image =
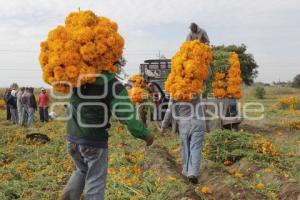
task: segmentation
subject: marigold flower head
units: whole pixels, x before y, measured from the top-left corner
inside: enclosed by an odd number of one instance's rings
[[[257,190],[258,189],[261,190],[265,188],[265,185],[263,183],[259,183],[255,186]]]
[[[225,73],[217,72],[216,72],[215,76],[215,80],[223,80],[221,79],[225,78]]]
[[[233,163],[230,162],[232,161],[226,160],[223,162],[225,166],[227,166]]]
[[[114,73],[118,72],[118,68],[114,65],[122,56],[124,44],[124,40],[118,32],[118,27],[116,23],[105,17],[99,17],[90,11],[71,12],[67,17],[64,25],[57,27],[49,32],[47,40],[41,43],[41,50],[39,58],[43,73],[43,79],[49,84],[55,83],[54,87],[55,90],[61,92],[65,92],[71,89],[69,84],[59,83],[61,84],[55,84],[64,81],[70,83],[73,87],[77,87],[83,84],[92,83],[96,80],[95,77],[89,76],[90,77],[81,78],[80,82],[76,83],[80,76],[90,74],[99,74],[103,71]]]
[[[213,93],[215,97],[220,98],[230,97],[238,99],[240,99],[241,95],[241,84],[242,80],[241,77],[240,64],[238,56],[239,55],[234,52],[233,52],[229,54],[228,60],[229,68],[225,73],[222,71],[218,71],[216,72],[214,76],[214,80],[212,84],[213,88]],[[220,66],[216,66],[216,70],[225,70]]]
[[[297,105],[299,102],[296,96],[288,96],[284,97],[280,99],[279,100],[276,104],[276,107],[280,108],[278,109],[283,109],[287,108],[292,111],[295,111],[297,109]]]
[[[212,52],[211,48],[207,45],[196,40],[192,41],[187,41],[182,44],[179,51],[173,56],[172,61],[172,67],[171,72],[166,80],[165,85],[166,90],[175,101],[188,102],[192,100],[194,96],[202,93],[203,82],[206,78],[208,74],[208,65],[212,59]]]
[[[143,88],[139,87],[134,87],[132,88],[130,88],[132,89],[128,90],[128,93],[129,97],[133,104],[135,104],[135,105],[140,103],[147,99],[147,94]]]
[[[238,172],[235,172],[234,176],[238,178],[243,178],[243,174]]]
[[[144,83],[144,81],[143,77],[142,77],[139,75],[133,75],[129,80],[132,82],[134,87],[142,87]]]
[[[207,194],[212,194],[212,191],[210,187],[206,186],[202,187],[200,191],[202,192],[200,193]]]

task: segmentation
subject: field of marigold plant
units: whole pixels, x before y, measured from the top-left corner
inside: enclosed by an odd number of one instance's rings
[[[169,199],[189,200],[198,199],[297,199],[300,194],[300,152],[299,110],[277,109],[278,102],[285,96],[295,96],[299,98],[296,93],[274,96],[271,89],[267,91],[267,100],[260,100],[265,106],[265,112],[266,118],[257,122],[245,120],[242,124],[239,132],[219,130],[206,134],[205,144],[203,146],[203,154],[201,174],[198,185],[191,185],[181,174],[180,143],[178,135],[168,131],[164,136],[160,135],[155,124],[150,122],[149,127],[156,137],[155,144],[146,148],[144,142],[133,138],[127,131],[125,127],[112,119],[110,131],[108,180],[106,194],[106,199],[116,200]],[[52,121],[46,124],[36,122],[32,127],[26,128],[13,125],[5,119],[5,113],[3,108],[0,109],[0,199],[20,199],[31,200],[42,199],[58,199],[73,169],[73,164],[66,150],[65,134],[65,123],[60,121]],[[50,142],[44,144],[40,142],[31,140],[25,137],[31,133],[41,133],[46,135],[50,138]],[[247,99],[241,99],[241,102],[251,101],[251,88],[246,90],[249,94]]]

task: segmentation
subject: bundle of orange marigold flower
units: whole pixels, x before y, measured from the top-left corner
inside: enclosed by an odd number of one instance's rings
[[[147,99],[147,95],[148,96],[146,92],[143,88],[144,81],[142,77],[139,75],[133,75],[129,80],[133,83],[133,87],[130,89],[129,89],[128,93],[129,97],[133,104],[137,105],[137,104],[141,103]]]
[[[188,102],[192,100],[195,94],[201,94],[203,89],[203,82],[206,78],[208,74],[208,65],[212,59],[212,52],[211,48],[207,45],[196,40],[192,41],[187,41],[183,43],[179,51],[175,55],[172,59],[172,67],[171,72],[168,77],[165,83],[165,87],[167,92],[169,93],[173,100],[183,102]]]
[[[212,84],[213,88],[213,93],[215,97],[220,98],[228,97],[233,98],[240,99],[241,97],[241,81],[242,83],[241,75],[240,64],[238,56],[239,55],[234,52],[229,53],[227,52],[216,52],[214,56],[215,61],[214,62],[214,80]],[[221,60],[216,60],[219,59]]]
[[[49,32],[47,40],[41,43],[40,62],[42,68],[44,81],[53,86],[55,91],[66,93],[73,87],[78,87],[83,84],[92,83],[96,80],[96,76],[91,76],[91,74],[99,74],[103,71],[111,73],[115,73],[119,70],[113,65],[119,60],[123,53],[124,41],[120,34],[118,32],[118,27],[116,23],[105,17],[95,15],[92,11],[80,11],[71,13],[69,15],[66,19],[64,25],[56,27],[55,29]]]

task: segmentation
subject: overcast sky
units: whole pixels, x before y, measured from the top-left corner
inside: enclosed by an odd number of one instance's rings
[[[249,52],[253,54],[259,66],[259,75],[256,81],[272,82],[280,80],[284,81],[291,80],[296,74],[300,73],[300,0],[294,0],[184,0],[48,0],[0,0],[0,86],[7,86],[13,82],[17,82],[21,85],[45,86],[41,78],[41,72],[38,60],[40,42],[46,39],[47,33],[58,25],[63,24],[67,14],[79,8],[92,10],[98,15],[104,15],[119,23],[119,31],[125,39],[125,57],[128,61],[125,71],[130,74],[138,72],[139,66],[145,59],[157,58],[159,52],[167,57],[171,57],[179,47],[187,35],[190,22],[196,22],[207,31],[213,45],[227,44],[247,44]]]

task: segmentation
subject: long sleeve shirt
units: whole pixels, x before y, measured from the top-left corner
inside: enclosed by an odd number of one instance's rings
[[[49,97],[47,93],[40,93],[38,101],[38,105],[39,107],[44,108],[48,107],[49,99]]]
[[[164,118],[162,122],[162,128],[167,128],[170,124],[172,121],[172,119],[179,120],[184,120],[197,119],[201,120],[201,118],[204,118],[204,114],[203,107],[201,104],[202,100],[200,96],[198,96],[190,102],[177,102],[177,103],[171,99],[169,102],[167,111],[166,112]]]
[[[131,102],[128,96],[127,91],[123,85],[117,80],[113,74],[105,73],[100,74],[106,77],[107,81],[105,81],[101,78],[97,78],[95,83],[81,86],[81,96],[76,88],[73,90],[73,94],[70,100],[70,114],[71,116],[67,124],[67,131],[68,135],[67,138],[69,141],[74,143],[102,148],[108,148],[108,139],[109,135],[107,130],[110,126],[109,119],[113,116],[124,125],[126,125],[128,130],[134,137],[146,140],[149,135],[149,131],[142,122],[137,119],[137,115],[135,107]]]
[[[204,43],[205,43],[209,44],[210,42],[207,32],[205,30],[198,27],[198,29],[196,33],[190,32],[187,37],[186,40],[187,41],[198,40]]]

